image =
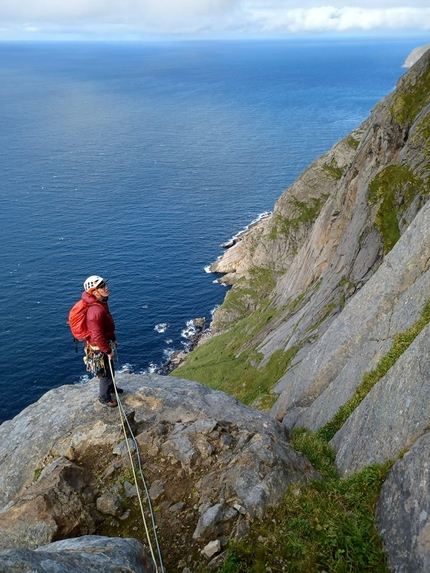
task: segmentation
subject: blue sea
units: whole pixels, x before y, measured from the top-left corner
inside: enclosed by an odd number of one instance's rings
[[[272,207],[279,196],[310,163],[362,122],[380,99],[394,89],[406,57],[420,42],[379,40],[307,40],[287,41],[140,43],[0,43],[0,188],[1,210],[0,237],[1,388],[0,422],[9,419],[52,387],[86,381],[82,353],[76,354],[66,321],[70,307],[80,298],[86,276],[97,274],[110,279],[110,307],[116,321],[119,346],[117,369],[127,368],[137,372],[152,370],[166,361],[171,351],[183,348],[189,341],[183,335],[189,321],[200,316],[210,321],[213,309],[221,303],[227,291],[204,269],[222,253],[221,244]]]

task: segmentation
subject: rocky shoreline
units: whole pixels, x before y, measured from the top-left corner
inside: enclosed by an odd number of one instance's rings
[[[164,375],[168,375],[185,361],[189,353],[198,346],[208,340],[212,335],[211,329],[206,327],[206,318],[197,318],[192,320],[192,325],[193,329],[187,337],[189,341],[189,344],[187,350],[177,350],[172,353],[169,358],[161,367],[157,372],[157,374]]]
[[[187,336],[189,343],[187,350],[175,350],[156,372],[161,375],[167,375],[180,366],[186,360],[187,356],[191,351],[211,338],[214,334],[207,325],[206,318],[196,318],[191,321],[193,331]],[[225,274],[225,270],[218,270],[220,263],[226,256],[227,251],[238,244],[257,227],[264,221],[269,220],[272,215],[272,212],[267,211],[262,213],[244,229],[240,231],[229,240],[220,245],[225,250],[224,254],[220,256],[218,260],[207,267],[208,272],[215,274]],[[228,279],[221,277],[217,282],[229,286]]]

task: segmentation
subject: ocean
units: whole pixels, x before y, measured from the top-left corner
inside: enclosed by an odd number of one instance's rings
[[[418,40],[306,40],[286,41],[232,41],[156,43],[0,43],[0,130],[1,214],[0,237],[1,388],[0,422],[11,418],[54,386],[86,382],[82,351],[76,355],[66,320],[70,307],[80,298],[85,278],[94,273],[110,279],[110,308],[116,322],[119,345],[116,368],[141,372],[157,369],[175,351],[190,343],[184,335],[190,320],[204,316],[209,323],[213,309],[221,303],[227,291],[204,269],[222,253],[221,244],[272,207],[279,196],[310,163],[367,118],[373,106],[394,88],[397,80],[405,71],[401,66]]]

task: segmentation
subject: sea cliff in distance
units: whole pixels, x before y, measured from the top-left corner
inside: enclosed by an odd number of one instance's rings
[[[430,49],[430,44],[426,44],[418,47],[413,50],[406,59],[402,67],[407,68],[409,68],[417,62],[426,51]]]

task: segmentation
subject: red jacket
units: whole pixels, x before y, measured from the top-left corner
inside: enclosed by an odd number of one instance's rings
[[[87,326],[90,333],[90,337],[89,342],[91,346],[96,346],[106,353],[110,353],[111,349],[108,341],[115,341],[115,324],[107,303],[99,300],[93,295],[83,291],[82,298],[89,305],[86,318]]]

